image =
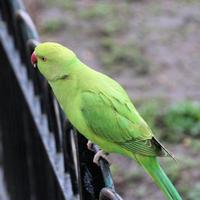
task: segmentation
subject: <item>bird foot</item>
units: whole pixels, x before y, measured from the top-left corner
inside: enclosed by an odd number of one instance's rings
[[[87,148],[92,151],[93,151],[93,144],[89,139],[87,143]]]
[[[101,157],[102,158],[106,160],[108,163],[110,167],[111,163],[111,162],[108,158],[109,153],[108,155],[108,153],[103,151],[104,150],[99,150],[101,151],[98,151],[95,155],[93,159],[93,162],[98,165],[99,165],[99,161]]]

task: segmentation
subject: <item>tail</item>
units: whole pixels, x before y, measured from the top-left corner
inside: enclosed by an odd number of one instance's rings
[[[156,184],[162,191],[163,192],[166,199],[169,200],[182,200],[182,199],[176,189],[171,182],[165,173],[162,169],[157,160],[156,157],[149,157],[136,154],[135,157],[140,164],[142,165],[145,170],[152,178]]]

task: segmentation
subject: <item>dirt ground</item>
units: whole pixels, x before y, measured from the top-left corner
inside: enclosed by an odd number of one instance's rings
[[[197,0],[152,0],[134,1],[130,0],[124,1],[116,0],[100,1],[84,0],[80,1],[48,0],[24,0],[40,34],[42,41],[55,41],[63,44],[74,50],[82,60],[90,66],[109,75],[122,84],[132,98],[136,101],[158,99],[165,101],[171,104],[178,101],[187,99],[196,101],[200,101],[200,92],[199,88],[200,72],[200,2]],[[200,157],[198,153],[200,148],[192,147],[186,142],[174,145],[166,144],[169,149],[174,152],[179,161],[178,164],[169,159],[161,159],[164,167],[183,196],[183,199],[190,200],[195,200],[200,199]],[[112,157],[113,163],[112,170],[117,189],[125,200],[137,199],[138,200],[149,199],[147,200],[163,199],[162,195],[143,171],[131,160],[114,155]],[[130,57],[134,54],[134,60]],[[137,63],[132,66],[133,62]]]

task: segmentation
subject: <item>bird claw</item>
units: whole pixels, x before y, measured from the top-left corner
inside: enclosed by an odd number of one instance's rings
[[[99,161],[101,157],[102,158],[105,159],[108,163],[110,167],[111,163],[111,162],[108,158],[108,153],[107,153],[102,150],[101,150],[99,151],[95,154],[95,155],[93,159],[93,162],[98,165],[99,165]]]
[[[95,164],[99,165],[99,161],[101,157],[102,158],[107,161],[107,162],[109,165],[110,166],[111,165],[111,161],[109,160],[107,156],[108,156],[108,153],[104,152],[103,150],[99,150],[94,156],[93,161]],[[94,145],[89,139],[87,143],[87,148],[92,151],[94,151],[93,146]]]
[[[93,151],[93,144],[89,139],[87,143],[87,148],[92,151]]]

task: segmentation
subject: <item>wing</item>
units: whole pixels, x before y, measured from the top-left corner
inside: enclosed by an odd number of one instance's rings
[[[122,147],[134,153],[136,153],[149,156],[164,155],[162,148],[153,138],[153,134],[148,126],[138,113],[125,92],[122,88],[117,88],[109,87],[109,94],[102,91],[93,91],[89,90],[81,93],[81,107],[82,113],[88,125],[92,130],[95,134],[107,140],[118,144]]]

